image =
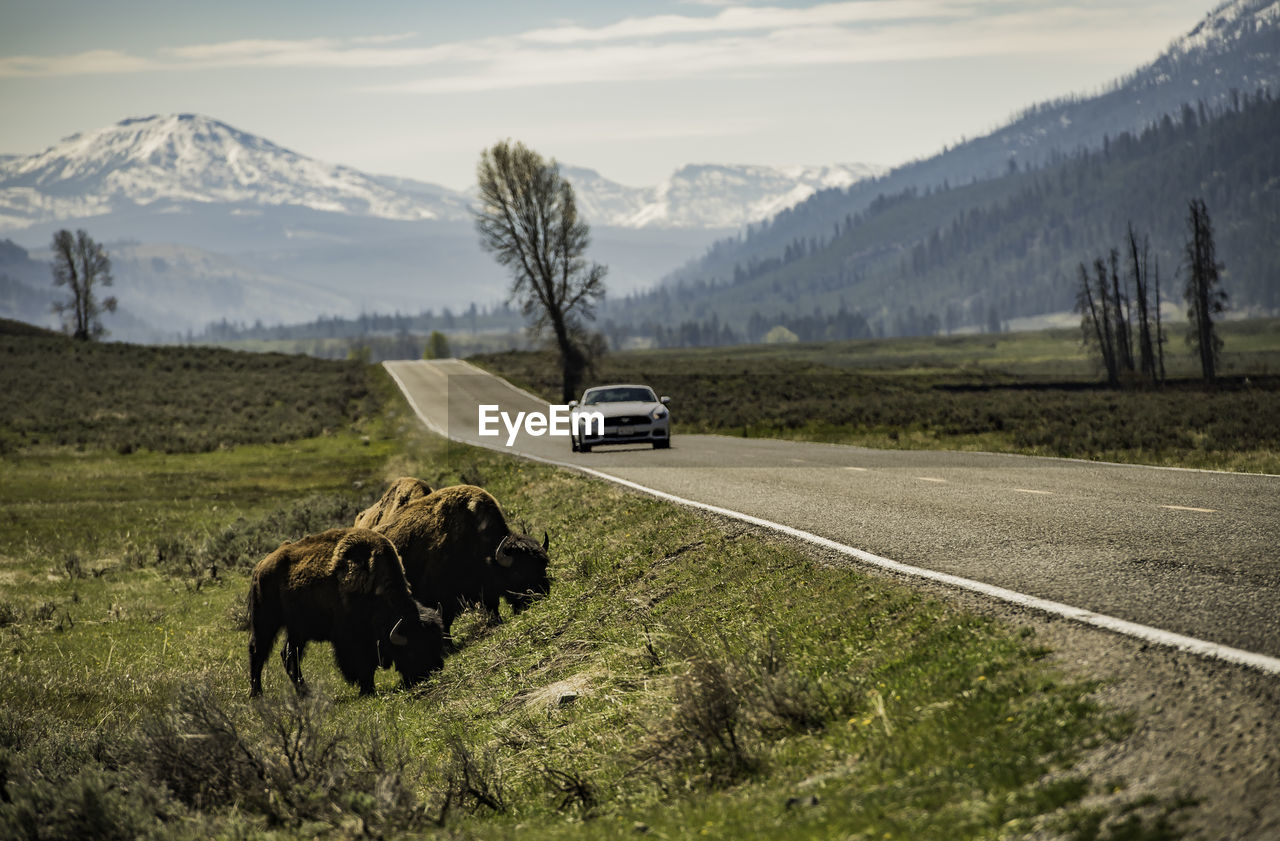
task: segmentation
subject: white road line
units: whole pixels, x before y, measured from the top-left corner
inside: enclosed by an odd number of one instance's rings
[[[1161,505],[1160,507],[1173,510],[1194,512],[1203,513],[1217,513],[1217,509],[1212,509],[1174,505]]]
[[[772,530],[855,559],[869,565],[899,574],[931,581],[978,593],[1019,606],[1058,616],[1148,642],[1207,657],[1250,667],[1274,675],[1280,675],[1280,658],[1243,650],[1148,626],[957,576],[904,564],[798,529],[732,510],[684,498],[580,465],[512,451],[496,445],[479,445],[489,449],[537,462],[577,471],[671,502]],[[435,432],[435,427],[406,392],[410,405],[427,426]],[[393,377],[404,392],[403,383],[392,373]]]
[[[868,468],[848,466],[843,469],[850,471],[863,472],[867,472]]]
[[[947,480],[942,478],[930,477],[916,477],[918,480],[923,481],[937,483],[946,483]]]
[[[1046,495],[1054,495],[1054,492],[1042,490],[1019,488],[1012,488],[1016,492],[1029,494]]]

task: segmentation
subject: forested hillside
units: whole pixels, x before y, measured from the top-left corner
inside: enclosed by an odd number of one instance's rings
[[[1273,0],[1228,0],[1214,9],[1152,62],[1119,79],[1100,95],[1066,96],[1029,106],[992,134],[959,142],[926,159],[903,163],[881,178],[862,181],[845,190],[829,189],[749,230],[747,236],[719,241],[700,259],[671,274],[669,282],[731,278],[734,265],[780,257],[793,240],[829,236],[834,222],[867,209],[881,195],[897,195],[908,189],[935,189],[946,182],[953,186],[1001,176],[1012,165],[1022,170],[1044,167],[1083,149],[1096,149],[1124,132],[1139,133],[1167,113],[1177,114],[1185,103],[1203,102],[1209,110],[1236,106],[1242,97],[1263,90],[1280,91],[1280,12]]]
[[[1216,108],[1186,106],[1137,133],[1108,138],[1100,149],[1075,154],[1030,171],[1011,166],[1006,176],[959,186],[946,183],[877,197],[866,210],[830,220],[826,235],[792,239],[774,257],[735,263],[721,276],[676,283],[612,304],[604,315],[606,331],[617,344],[631,335],[652,336],[667,346],[759,341],[764,332],[781,323],[804,339],[926,334],[968,326],[997,327],[1007,319],[1072,309],[1078,265],[1121,245],[1128,223],[1150,238],[1166,300],[1181,298],[1175,272],[1180,264],[1188,199],[1204,198],[1216,229],[1219,258],[1225,263],[1224,284],[1235,310],[1275,311],[1280,302],[1280,101],[1262,92]]]

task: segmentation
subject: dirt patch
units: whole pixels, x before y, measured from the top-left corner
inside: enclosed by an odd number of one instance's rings
[[[552,709],[576,702],[578,698],[589,692],[590,676],[585,674],[578,674],[566,679],[552,683],[540,688],[526,691],[519,694],[516,699],[527,707],[534,708]]]

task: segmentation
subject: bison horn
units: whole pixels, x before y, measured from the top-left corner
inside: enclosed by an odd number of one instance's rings
[[[544,540],[542,546],[544,552],[549,550],[549,533],[544,530]]]
[[[510,567],[513,563],[514,559],[505,551],[505,547],[510,535],[508,535],[501,540],[495,552],[495,558],[499,565],[506,567]]]
[[[389,640],[393,645],[402,646],[407,644],[407,639],[404,635],[400,633],[400,627],[404,620],[401,617],[393,627],[389,634]]]

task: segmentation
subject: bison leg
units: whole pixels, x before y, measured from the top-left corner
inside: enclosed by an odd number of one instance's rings
[[[251,697],[256,697],[262,694],[261,674],[265,663],[273,647],[280,627],[260,620],[256,615],[251,626],[251,632],[249,642],[251,693]]]
[[[307,688],[300,667],[300,662],[305,651],[306,641],[295,642],[293,637],[287,635],[284,646],[281,651],[281,659],[285,670],[293,684],[296,691],[300,694],[306,694]]]

